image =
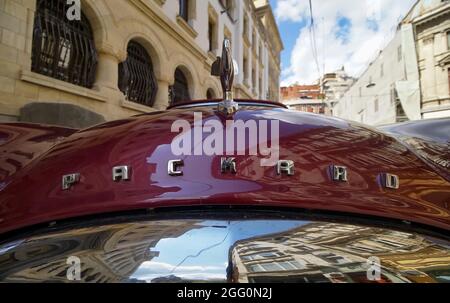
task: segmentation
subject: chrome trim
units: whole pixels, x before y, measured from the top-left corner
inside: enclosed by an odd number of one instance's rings
[[[64,175],[62,178],[62,190],[68,190],[74,185],[80,182],[80,175],[79,173],[75,173],[73,174]]]
[[[382,174],[382,178],[383,186],[388,189],[394,189],[396,190],[400,188],[400,180],[398,176],[393,174],[385,173],[386,174]]]
[[[180,168],[184,166],[184,161],[182,160],[172,160],[168,161],[168,175],[171,176],[181,176],[183,175],[183,171],[179,170]]]
[[[228,99],[218,103],[217,108],[217,112],[225,116],[226,117],[230,117],[234,115],[239,109],[239,104],[231,99]]]
[[[213,107],[217,107],[219,101],[215,101],[217,102],[210,102],[191,104],[177,106],[171,109],[182,109],[200,107],[206,107],[204,106]],[[235,101],[239,106],[244,107],[242,106],[255,107],[264,107],[275,108],[279,108],[279,106],[270,104],[265,104],[246,102],[239,102]]]
[[[343,166],[331,166],[333,180],[339,182],[348,182],[348,174],[347,167]]]
[[[277,173],[278,175],[282,175],[284,173],[289,176],[294,176],[295,174],[295,162],[291,160],[281,160],[277,162]]]
[[[232,157],[222,157],[221,160],[221,173],[223,174],[229,172],[230,172],[236,175],[237,171],[236,159]]]
[[[112,177],[113,181],[117,182],[122,181],[129,181],[131,178],[131,167],[127,166],[117,166],[112,169]]]

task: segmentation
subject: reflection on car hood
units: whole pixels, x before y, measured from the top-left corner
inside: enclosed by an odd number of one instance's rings
[[[149,282],[278,282],[392,282],[396,283],[419,282],[449,282],[450,270],[450,241],[410,232],[364,225],[333,222],[326,220],[267,218],[259,217],[243,219],[231,218],[227,220],[204,216],[155,220],[150,219],[126,221],[86,227],[77,227],[35,236],[3,244],[0,248],[0,282],[69,282],[67,274],[71,268],[68,258],[75,257],[80,260],[80,282],[124,282],[128,283]],[[375,280],[371,274],[370,260],[378,260],[381,272]]]

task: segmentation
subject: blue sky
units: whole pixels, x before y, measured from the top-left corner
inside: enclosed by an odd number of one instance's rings
[[[379,50],[383,49],[392,38],[398,24],[417,0],[401,0],[397,1],[385,0],[312,0],[315,23],[315,36],[317,55],[315,54],[310,32],[310,17],[308,0],[270,0],[278,24],[285,48],[281,55],[282,63],[281,85],[289,85],[295,83],[309,84],[315,82],[323,72],[332,72],[344,66],[347,72],[353,76],[358,76],[375,57]]]
[[[226,279],[226,269],[228,266],[229,255],[229,250],[237,241],[249,239],[263,235],[280,233],[295,229],[310,223],[307,221],[265,221],[241,221],[237,222],[207,221],[195,225],[197,227],[176,238],[161,239],[151,251],[155,252],[159,252],[159,255],[150,261],[142,264],[132,277],[139,280],[151,280],[157,277],[175,275],[179,277],[195,279]]]
[[[282,66],[288,66],[290,60],[290,56],[293,48],[295,44],[297,38],[300,31],[303,27],[307,26],[308,22],[304,21],[300,22],[293,22],[288,20],[283,22],[278,22],[279,29],[282,36],[283,41],[285,48],[281,55]],[[271,5],[274,10],[277,6],[277,0],[270,0]]]

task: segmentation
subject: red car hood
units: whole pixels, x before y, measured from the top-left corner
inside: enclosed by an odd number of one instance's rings
[[[450,226],[450,183],[394,138],[365,126],[333,118],[291,111],[281,108],[247,107],[235,114],[234,119],[243,121],[269,119],[280,120],[280,159],[293,160],[296,164],[295,176],[278,176],[274,167],[261,167],[259,156],[236,156],[238,171],[236,175],[220,173],[220,156],[184,156],[184,175],[180,177],[169,176],[167,172],[167,161],[180,158],[172,154],[171,143],[178,134],[171,132],[172,122],[183,119],[194,123],[193,109],[175,109],[165,112],[139,116],[109,123],[76,133],[68,137],[25,165],[13,176],[4,178],[0,191],[0,233],[11,231],[36,224],[88,215],[131,210],[168,207],[229,205],[317,210],[366,215],[409,221],[448,230]],[[329,180],[328,169],[329,165],[342,165],[348,167],[349,183],[336,183]],[[381,173],[391,173],[399,176],[401,185],[399,190],[386,190],[376,180]],[[128,164],[132,169],[132,180],[125,182],[113,182],[111,173],[112,167]],[[62,175],[81,173],[80,184],[64,192],[61,186]],[[223,122],[223,118],[215,114],[214,107],[195,107],[207,119],[215,119]],[[14,152],[9,148],[4,157],[9,157]],[[25,145],[17,151],[26,152],[29,146]]]

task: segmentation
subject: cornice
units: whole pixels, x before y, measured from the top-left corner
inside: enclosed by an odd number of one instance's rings
[[[196,57],[201,60],[206,60],[208,56],[201,48],[197,46],[195,41],[190,34],[183,35],[182,33],[185,31],[179,31],[180,27],[178,24],[171,20],[161,11],[160,4],[151,1],[137,0],[129,0],[131,4],[132,4],[153,21],[162,28],[173,38],[181,44],[188,50]],[[164,3],[165,0],[159,0],[160,3]]]

